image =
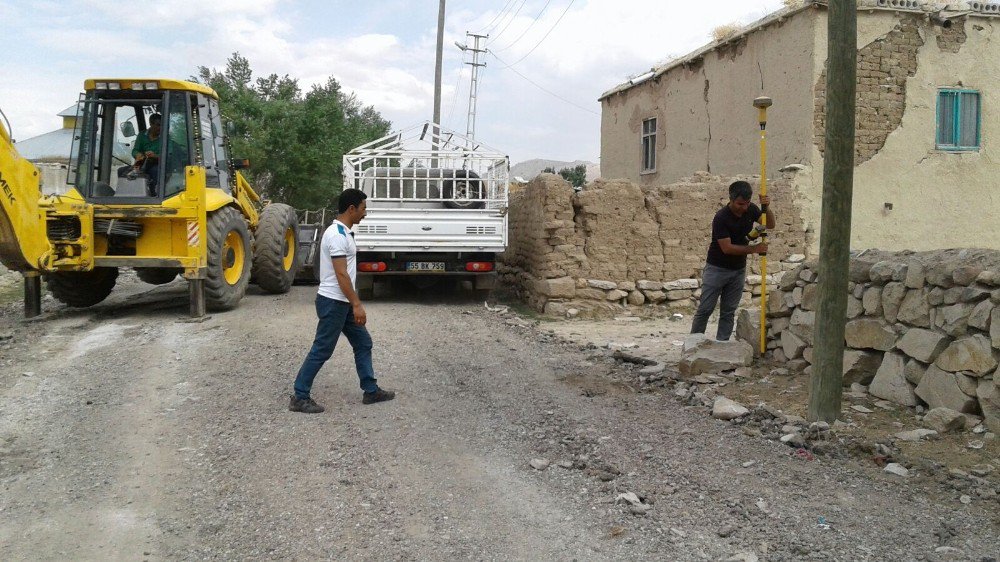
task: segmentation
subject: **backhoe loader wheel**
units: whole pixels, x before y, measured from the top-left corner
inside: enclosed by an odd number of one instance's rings
[[[176,268],[138,268],[135,271],[138,278],[145,283],[156,285],[160,285],[168,283],[174,280],[183,270]]]
[[[263,209],[255,234],[255,244],[253,260],[253,277],[260,288],[271,293],[285,293],[290,290],[299,265],[298,252],[298,222],[294,208],[284,204],[271,204]]]
[[[48,291],[58,300],[68,306],[81,308],[92,306],[101,302],[107,298],[115,285],[118,274],[118,268],[102,268],[81,272],[53,272],[46,275],[46,283]]]
[[[252,244],[248,226],[242,214],[232,207],[224,207],[208,215],[207,223],[208,237],[208,268],[205,283],[205,296],[206,306],[209,310],[218,311],[233,309],[245,294],[250,277],[251,264],[250,253]]]

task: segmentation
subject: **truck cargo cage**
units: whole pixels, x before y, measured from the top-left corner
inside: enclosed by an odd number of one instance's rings
[[[370,198],[369,206],[376,205],[381,208],[407,207],[467,209],[504,210],[507,205],[509,177],[509,157],[483,143],[428,122],[386,136],[359,147],[345,154],[343,162],[344,186],[356,188],[365,192]]]

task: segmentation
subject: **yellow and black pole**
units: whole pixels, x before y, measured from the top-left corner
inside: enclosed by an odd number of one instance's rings
[[[767,154],[767,141],[766,136],[767,110],[773,103],[771,97],[757,97],[752,104],[758,109],[758,117],[760,128],[760,194],[762,198],[767,196],[766,162]],[[759,349],[761,356],[766,352],[767,316],[767,253],[761,253],[761,290],[760,313],[760,336]],[[767,228],[774,225],[767,225],[767,205],[762,205],[760,223],[763,227],[760,234],[761,243],[767,243]]]

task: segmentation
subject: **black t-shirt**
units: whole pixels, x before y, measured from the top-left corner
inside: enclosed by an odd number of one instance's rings
[[[728,204],[717,212],[712,223],[712,238],[708,252],[707,263],[720,267],[733,270],[746,269],[746,255],[728,255],[722,252],[718,240],[728,238],[733,245],[744,246],[748,244],[748,236],[754,225],[762,215],[760,208],[752,202],[745,213],[740,217],[736,217],[730,209]]]

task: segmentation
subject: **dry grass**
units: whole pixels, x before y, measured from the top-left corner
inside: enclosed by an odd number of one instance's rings
[[[783,0],[783,5],[787,8],[791,9],[793,8],[797,8],[803,5],[804,0]]]
[[[730,23],[715,28],[712,32],[713,41],[723,41],[732,37],[741,31],[742,27],[736,23]]]

